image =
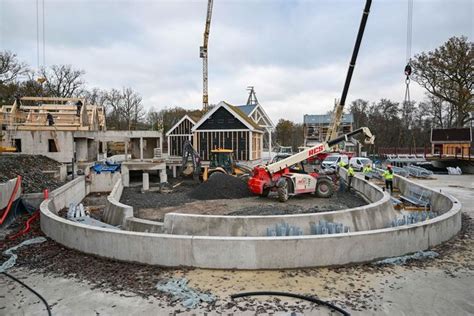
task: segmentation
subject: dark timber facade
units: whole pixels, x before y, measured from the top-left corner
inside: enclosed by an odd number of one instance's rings
[[[186,140],[193,142],[193,138],[192,129],[196,123],[186,114],[182,119],[175,124],[166,134],[168,142],[168,156],[182,156],[182,151],[183,145]]]
[[[210,151],[217,148],[232,149],[236,160],[247,161],[258,160],[262,158],[262,152],[263,132],[262,128],[258,125],[243,112],[239,108],[224,102],[221,102],[198,121],[192,129],[193,133],[193,145],[203,160],[208,160]]]

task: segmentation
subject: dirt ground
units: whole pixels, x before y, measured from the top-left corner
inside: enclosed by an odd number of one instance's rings
[[[252,196],[249,192],[248,197],[236,199],[227,199],[197,200],[191,197],[189,193],[193,191],[198,184],[191,181],[175,181],[172,185],[180,184],[174,188],[172,193],[162,193],[155,191],[142,193],[140,187],[134,187],[124,188],[121,200],[122,203],[133,206],[134,210],[135,216],[140,218],[159,221],[163,220],[165,214],[171,212],[195,214],[220,215],[276,215],[308,213],[330,211],[350,208],[368,204],[363,198],[352,192],[336,192],[330,199],[318,198],[313,195],[309,194],[292,197],[285,203],[278,202],[276,194],[271,193],[267,198]],[[209,207],[212,202],[212,208]]]
[[[471,288],[474,283],[474,203],[474,176],[465,176],[453,180],[451,175],[435,180],[425,181],[423,184],[454,194],[463,204],[462,231],[453,239],[432,249],[440,254],[437,258],[408,262],[404,265],[379,265],[371,263],[340,267],[263,271],[251,271],[169,268],[122,262],[90,256],[64,247],[49,239],[44,243],[19,249],[17,265],[8,272],[19,278],[42,294],[52,307],[53,315],[202,315],[206,313],[213,315],[287,315],[292,311],[306,315],[337,315],[326,309],[298,300],[269,297],[232,300],[229,295],[241,292],[261,290],[282,291],[311,295],[330,301],[355,315],[474,315],[474,293]],[[42,314],[46,311],[38,298],[19,285],[0,274],[0,315],[31,315]],[[156,283],[165,281],[173,277],[187,277],[190,287],[214,294],[218,299],[213,303],[205,303],[192,310],[184,308],[179,301],[155,289]],[[22,241],[42,234],[37,223],[32,232],[18,241],[0,241],[0,252]]]

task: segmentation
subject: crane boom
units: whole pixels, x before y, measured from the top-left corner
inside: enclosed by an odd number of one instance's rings
[[[352,76],[355,66],[360,46],[364,32],[371,6],[372,0],[367,0],[364,9],[355,44],[352,56],[350,62],[341,98],[335,107],[335,111],[333,121],[326,135],[326,142],[331,139],[336,138],[343,112],[344,107]]]
[[[268,165],[266,167],[267,171],[271,174],[273,174],[291,166],[301,162],[309,158],[326,151],[329,151],[331,147],[342,141],[347,140],[351,137],[361,133],[363,133],[365,137],[365,143],[373,144],[374,137],[368,127],[363,127],[344,135],[338,137],[333,139],[328,142],[324,142],[312,147],[308,148],[289,157]]]
[[[203,46],[200,47],[200,56],[203,60],[203,109],[206,111],[209,105],[208,100],[208,45],[210,29],[212,13],[213,4],[213,0],[208,0],[207,13],[205,29],[203,36]]]

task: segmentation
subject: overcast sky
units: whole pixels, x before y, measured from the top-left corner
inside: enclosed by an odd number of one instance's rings
[[[214,5],[209,44],[209,102],[215,104],[222,100],[238,105],[246,102],[248,85],[255,86],[258,99],[275,123],[282,117],[301,122],[304,114],[322,114],[333,108],[334,99],[340,97],[365,2],[364,0],[308,0],[304,1],[280,0],[214,0]],[[202,43],[207,4],[206,0],[169,0],[115,1],[45,0],[46,65],[69,64],[86,71],[87,86],[107,89],[130,86],[143,96],[145,108],[160,108],[176,105],[191,109],[202,107],[202,61],[199,57],[199,47]],[[403,71],[406,61],[406,38],[407,0],[374,0],[372,6],[346,104],[359,97],[373,102],[385,97],[401,102],[404,95],[404,80]],[[436,48],[452,36],[473,36],[474,0],[414,0],[413,21],[413,54]],[[37,65],[36,42],[36,0],[0,0],[0,49],[11,50],[35,69]],[[412,99],[422,100],[424,92],[417,84],[412,84]]]

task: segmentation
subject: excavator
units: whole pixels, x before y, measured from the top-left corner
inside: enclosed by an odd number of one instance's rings
[[[365,136],[365,144],[373,144],[375,138],[367,127],[363,127],[354,131],[331,140],[303,150],[289,157],[267,165],[259,165],[254,168],[252,176],[248,182],[248,186],[251,192],[257,195],[264,197],[268,196],[271,191],[277,191],[279,202],[285,202],[291,196],[308,193],[314,193],[317,197],[327,198],[331,197],[334,192],[332,179],[328,176],[314,172],[308,173],[302,168],[293,167],[310,158],[322,153],[327,152],[334,146],[343,141],[348,141],[349,138],[361,133]]]
[[[252,169],[235,161],[233,151],[234,150],[218,148],[211,150],[209,159],[210,161],[209,166],[202,166],[200,157],[189,141],[186,141],[183,146],[182,164],[181,169],[181,174],[185,176],[193,176],[195,180],[201,179],[205,181],[213,175],[211,174],[221,173],[235,176],[247,181],[252,171]]]

